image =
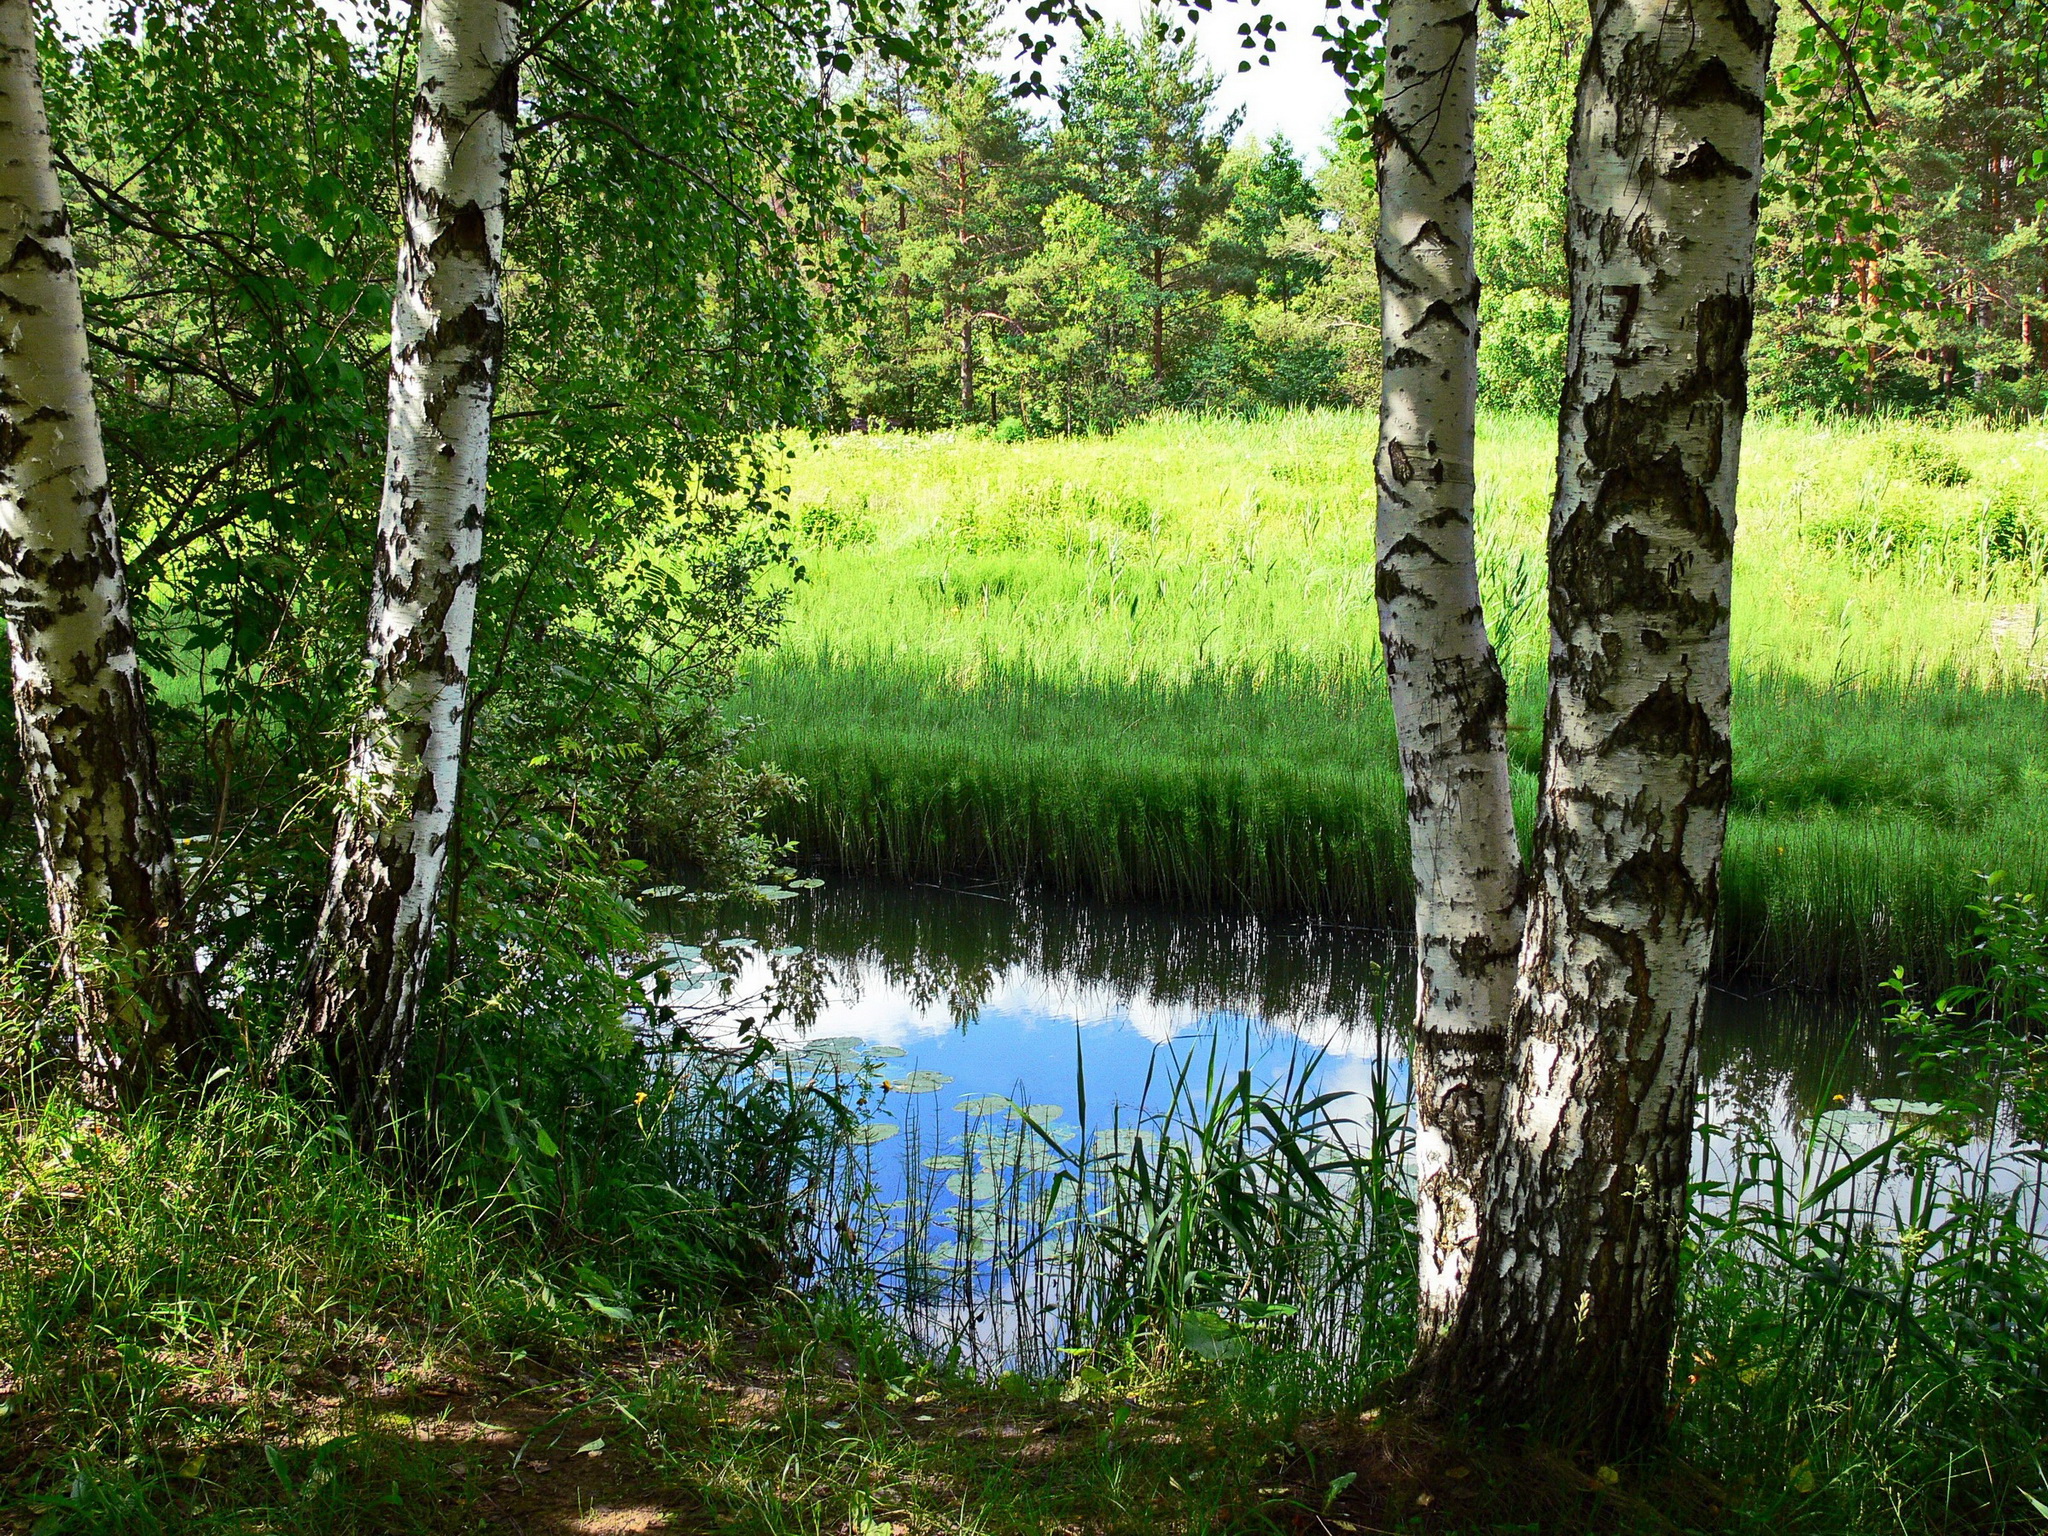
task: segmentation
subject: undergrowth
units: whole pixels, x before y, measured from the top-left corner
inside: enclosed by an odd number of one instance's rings
[[[2048,927],[2035,901],[1995,882],[1977,889],[1969,964],[1982,982],[1929,998],[1898,977],[1893,1017],[1912,1047],[1914,1099],[1873,1097],[1804,1118],[1801,1142],[1729,1108],[1701,1132],[1671,1452],[1616,1467],[1404,1420],[1378,1402],[1411,1330],[1406,1125],[1391,1075],[1369,1096],[1320,1095],[1306,1069],[1264,1088],[1216,1057],[1164,1057],[1148,1104],[1060,1108],[992,1099],[954,1107],[961,1134],[945,1141],[915,1084],[882,1092],[877,1065],[847,1043],[771,1051],[702,951],[661,954],[686,986],[664,992],[652,969],[636,1055],[616,1046],[583,1061],[574,1092],[478,1091],[480,1056],[454,1055],[437,1155],[373,1162],[329,1117],[227,1078],[118,1123],[81,1110],[49,1081],[10,1085],[0,1242],[0,1528],[65,1533],[712,1529],[769,1536],[1188,1532],[1768,1532],[1775,1536],[2022,1532],[2048,1518],[2048,1257],[2042,1249]],[[716,1049],[692,1037],[715,1011],[739,1041]],[[692,978],[713,998],[692,1014]]]

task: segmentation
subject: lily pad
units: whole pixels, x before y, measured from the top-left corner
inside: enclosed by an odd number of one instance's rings
[[[997,1094],[983,1094],[962,1099],[955,1107],[957,1111],[972,1115],[996,1115],[1013,1111],[1016,1107],[1013,1101],[1006,1096]]]
[[[919,1069],[905,1074],[901,1077],[889,1080],[887,1085],[892,1091],[906,1095],[932,1093],[949,1084],[953,1080],[948,1074]]]
[[[1140,1146],[1150,1149],[1158,1145],[1157,1133],[1145,1128],[1120,1127],[1097,1132],[1093,1140],[1093,1150],[1097,1156],[1123,1156]]]
[[[894,1122],[879,1121],[866,1123],[854,1128],[846,1135],[850,1145],[865,1146],[875,1145],[900,1133],[901,1127]]]
[[[959,1172],[946,1180],[946,1188],[961,1200],[982,1201],[996,1198],[1004,1191],[1007,1181],[988,1169],[971,1173]]]

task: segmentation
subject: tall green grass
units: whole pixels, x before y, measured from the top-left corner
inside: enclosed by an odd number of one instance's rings
[[[839,438],[803,447],[792,467],[793,514],[808,568],[784,647],[754,669],[736,707],[758,723],[752,750],[807,780],[776,826],[816,862],[899,875],[986,874],[1097,896],[1401,922],[1408,899],[1403,811],[1372,600],[1371,421],[1327,412],[1251,422],[1162,418],[1101,441],[1005,444],[985,438]],[[1735,607],[1737,803],[1725,888],[1724,962],[1751,972],[1833,986],[1863,984],[1903,962],[1935,975],[1947,964],[1975,869],[2002,868],[2035,885],[2048,870],[2042,582],[2048,555],[2048,436],[1900,423],[1853,427],[1761,422],[1749,435]],[[1494,418],[1482,429],[1479,498],[1484,587],[1511,678],[1517,804],[1527,826],[1538,756],[1546,651],[1541,550],[1554,446],[1545,423]]]

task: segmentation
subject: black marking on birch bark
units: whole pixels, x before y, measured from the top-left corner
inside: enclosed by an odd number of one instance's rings
[[[1383,366],[1388,369],[1399,369],[1430,365],[1433,360],[1425,354],[1407,346],[1399,346],[1384,357]]]
[[[1412,169],[1426,181],[1434,182],[1435,178],[1428,165],[1426,157],[1418,150],[1407,134],[1395,124],[1390,114],[1384,111],[1374,121],[1375,148],[1383,157],[1388,146],[1398,148],[1408,160]]]
[[[1714,103],[1733,105],[1752,117],[1761,119],[1765,110],[1763,98],[1757,93],[1738,85],[1724,57],[1715,56],[1704,61],[1677,82],[1665,99],[1665,106],[1676,109],[1691,109]]]
[[[1471,328],[1459,313],[1455,302],[1447,299],[1437,299],[1428,305],[1421,316],[1403,334],[1403,340],[1412,339],[1426,327],[1433,325],[1449,326],[1460,335],[1469,337],[1472,333]]]
[[[1433,218],[1424,222],[1413,237],[1403,246],[1404,250],[1412,253],[1420,250],[1447,251],[1456,249],[1456,245]]]
[[[1710,142],[1703,140],[1678,153],[1663,173],[1666,179],[1673,181],[1702,181],[1726,177],[1747,181],[1753,179],[1754,173],[1732,161]]]
[[[1376,267],[1378,276],[1383,287],[1390,287],[1405,294],[1411,294],[1419,291],[1420,285],[1400,272],[1381,254],[1376,253]]]
[[[108,501],[100,427],[93,401],[70,230],[52,160],[38,67],[32,6],[0,3],[0,229],[17,232],[0,269],[0,301],[12,319],[0,351],[0,521],[0,598],[9,622],[16,722],[57,954],[76,1001],[79,1085],[88,1099],[111,1108],[138,1102],[160,1077],[196,1068],[213,1040],[188,950],[180,946],[182,899],[163,809],[113,510]]]
[[[273,1072],[306,1046],[317,1044],[360,1132],[376,1132],[406,1064],[449,835],[450,789],[460,771],[460,739],[480,556],[491,409],[505,342],[498,243],[514,149],[518,7],[503,0],[428,0],[417,83],[394,316],[390,437],[367,648],[372,702],[351,752],[349,808],[341,820],[302,1016],[280,1047]]]

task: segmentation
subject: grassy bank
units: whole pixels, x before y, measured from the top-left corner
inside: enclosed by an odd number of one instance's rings
[[[2044,1293],[2038,1245],[1992,1209],[1951,1207],[1962,1219],[1904,1245],[1853,1190],[1799,1215],[1803,1176],[1758,1144],[1738,1187],[1709,1190],[1695,1230],[1673,1450],[1620,1466],[1406,1423],[1376,1403],[1412,1324],[1399,1286],[1367,1315],[1302,1276],[1291,1256],[1207,1268],[1232,1241],[1214,1203],[1238,1198],[1192,1162],[1161,1155],[1125,1194],[1163,1202],[1160,1239],[1195,1230],[1197,1271],[1167,1274],[1175,1287],[1241,1285],[1272,1305],[1128,1316],[1053,1374],[976,1374],[913,1347],[859,1287],[822,1280],[729,1293],[675,1280],[663,1260],[675,1227],[601,1236],[520,1202],[394,1184],[362,1163],[344,1136],[297,1107],[230,1088],[209,1104],[108,1125],[55,1099],[10,1115],[8,1193],[0,1217],[0,1531],[111,1536],[181,1533],[721,1532],[736,1536],[1207,1536],[1350,1532],[1831,1536],[2019,1531],[2047,1489],[2039,1462]],[[1111,1241],[1091,1260],[1109,1298],[1142,1307],[1146,1251]],[[1972,1170],[1930,1142],[1926,1220]],[[1349,1318],[1370,1359],[1294,1336]],[[980,1211],[1015,1203],[990,1169],[968,1175]],[[1029,1139],[983,1119],[973,1133],[984,1150]]]
[[[1086,894],[1398,921],[1407,898],[1401,800],[1371,595],[1370,421],[1324,413],[1261,422],[1157,420],[1103,441],[1004,444],[983,438],[841,438],[805,447],[792,467],[795,520],[809,570],[784,647],[754,670],[737,708],[760,721],[753,750],[806,779],[808,795],[782,810],[778,828],[822,864],[903,875],[1001,875]],[[2048,873],[2048,703],[2039,684],[2048,646],[2040,599],[2048,544],[2048,439],[2033,431],[1760,423],[1749,436],[1736,593],[1736,809],[1725,890],[1725,961],[1754,973],[1833,985],[1863,983],[1902,960],[1931,975],[1945,966],[1975,870],[1999,868],[2034,886]],[[1528,816],[1540,733],[1544,633],[1541,554],[1553,445],[1545,423],[1495,418],[1482,429],[1479,496],[1485,588],[1511,675],[1517,801]]]

